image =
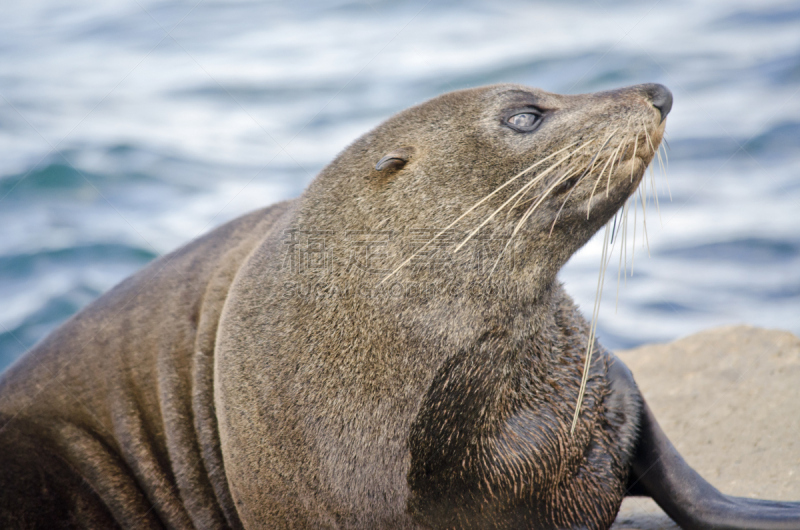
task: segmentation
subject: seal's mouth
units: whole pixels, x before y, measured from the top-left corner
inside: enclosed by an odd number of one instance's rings
[[[593,210],[600,209],[607,211],[619,209],[636,192],[643,180],[648,168],[656,155],[661,144],[661,138],[663,131],[663,121],[652,133],[646,129],[642,134],[634,138],[633,142],[627,141],[627,145],[618,147],[605,162],[608,166],[608,170],[602,171],[592,180],[592,175],[587,183],[592,186],[588,198],[585,202],[586,214],[588,219]]]
[[[522,214],[525,219],[545,200],[556,207],[559,215],[584,209],[588,215],[591,210],[602,204],[619,207],[636,190],[661,143],[664,127],[664,121],[648,124],[644,122],[635,129],[627,128],[623,131],[617,129],[604,133],[605,138],[598,135],[596,139],[570,149],[566,156],[556,160],[531,180],[531,184],[549,172],[546,182],[530,194],[532,199],[515,202],[514,207],[530,207]]]
[[[583,173],[577,174],[573,176],[568,178],[554,190],[554,194],[557,195],[562,194],[569,191],[575,187],[588,173],[590,168],[588,166]]]

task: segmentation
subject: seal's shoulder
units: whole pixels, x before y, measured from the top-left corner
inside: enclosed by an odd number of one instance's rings
[[[5,372],[0,380],[0,387],[9,397],[11,380],[37,380],[33,375],[42,362],[54,363],[59,374],[64,366],[85,366],[100,363],[123,352],[140,361],[149,354],[141,344],[159,335],[170,338],[174,350],[190,350],[201,316],[223,302],[232,279],[253,248],[259,244],[276,220],[292,202],[281,202],[249,213],[228,222],[175,250],[158,258],[99,297],[36,345]]]

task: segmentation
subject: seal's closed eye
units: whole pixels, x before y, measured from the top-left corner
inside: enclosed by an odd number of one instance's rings
[[[381,158],[377,163],[375,167],[376,170],[381,171],[388,169],[397,170],[402,169],[411,158],[415,150],[413,147],[400,147],[400,148],[393,150]]]

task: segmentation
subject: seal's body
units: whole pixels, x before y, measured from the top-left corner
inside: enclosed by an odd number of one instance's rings
[[[672,97],[661,85],[643,85],[599,94],[559,96],[511,84],[450,93],[399,114],[352,144],[320,174],[300,198],[243,217],[161,259],[108,293],[52,334],[5,374],[0,382],[0,522],[28,528],[56,520],[67,526],[306,528],[608,528],[626,491],[651,495],[685,527],[792,528],[800,516],[797,505],[735,499],[721,495],[688,467],[664,437],[623,364],[597,345],[574,434],[569,429],[579,392],[589,328],[555,278],[559,269],[633,194],[660,141]]]

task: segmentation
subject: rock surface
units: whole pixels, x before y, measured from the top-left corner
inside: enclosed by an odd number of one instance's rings
[[[800,410],[800,339],[789,332],[740,326],[711,329],[665,345],[650,345],[616,353],[632,371],[643,394],[663,429],[681,454],[703,477],[725,494],[779,500],[800,500]],[[657,530],[678,528],[651,499],[640,497],[626,498],[612,528],[616,530]]]

